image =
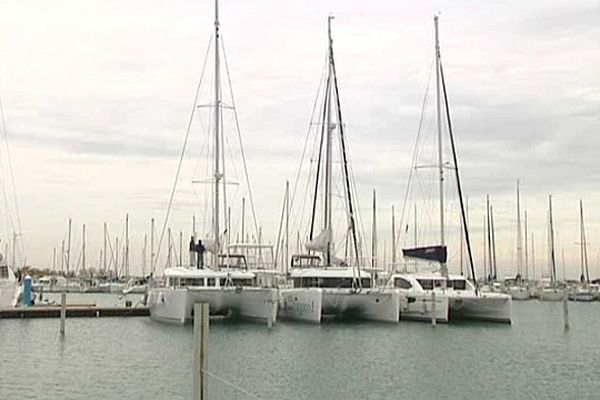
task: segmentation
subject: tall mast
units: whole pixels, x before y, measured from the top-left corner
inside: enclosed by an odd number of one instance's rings
[[[70,252],[71,246],[71,231],[72,221],[73,220],[69,219],[68,226],[68,239],[67,244],[66,263],[66,268],[67,276],[69,275],[70,263],[70,256],[71,250]]]
[[[151,225],[150,236],[151,236],[150,243],[150,263],[151,271],[154,272],[155,263],[154,256],[155,258],[154,245],[154,241],[155,231],[154,226],[155,222],[154,218],[151,218]]]
[[[331,86],[332,64],[332,45],[331,22],[334,16],[328,16],[328,75],[326,93],[326,119],[325,162],[325,185],[324,208],[324,230],[328,236],[327,253],[327,265],[329,265],[331,256],[332,226],[332,188],[331,184],[332,176],[332,166],[333,162],[332,157],[332,134],[335,127],[332,123],[331,106]]]
[[[218,9],[218,0],[215,0],[215,19],[214,23],[215,31],[215,63],[214,92],[215,96],[214,111],[214,144],[215,148],[214,171],[214,208],[213,212],[214,226],[214,235],[215,245],[218,254],[220,248],[219,237],[220,228],[219,223],[220,218],[219,214],[220,184],[222,177],[219,160],[220,158],[220,125],[221,121],[220,110],[221,105],[220,70],[220,56],[219,52],[220,42],[219,20]]]
[[[290,209],[289,200],[289,181],[286,181],[285,205],[285,245],[284,250],[285,248],[284,257],[284,271],[287,275],[287,268],[289,261],[289,213]]]
[[[532,271],[532,277],[534,281],[535,279],[535,250],[534,233],[532,233],[531,236],[531,251]]]
[[[147,234],[144,234],[144,242],[142,254],[142,276],[145,276],[146,267],[147,259]]]
[[[581,276],[583,280],[588,284],[590,283],[588,262],[587,249],[586,237],[584,221],[583,206],[582,200],[580,198],[580,231],[581,239],[580,237],[581,243]]]
[[[525,209],[524,214],[524,248],[525,250],[524,255],[525,277],[526,280],[529,280],[529,267],[528,246],[528,221],[527,212]]]
[[[520,183],[517,179],[517,190],[516,194],[517,198],[517,268],[519,276],[522,274],[522,264],[523,260],[522,251],[522,234],[521,227],[520,204]]]
[[[440,245],[445,247],[445,234],[444,211],[444,177],[443,152],[442,129],[441,125],[442,121],[441,108],[441,87],[440,64],[439,30],[438,27],[438,18],[437,14],[434,18],[435,32],[435,49],[436,71],[436,98],[437,120],[438,146],[438,162],[439,176],[440,224]],[[441,264],[441,270],[447,279],[448,275],[446,264],[445,262]]]
[[[493,279],[494,273],[492,254],[492,249],[491,226],[490,208],[489,199],[489,195],[487,195],[486,198],[487,220],[487,251],[489,267],[489,277]]]
[[[85,271],[86,263],[86,226],[87,225],[83,224],[82,231],[82,270]]]
[[[394,205],[392,205],[392,257],[392,269],[395,269],[396,265],[396,237],[395,218],[395,214]]]
[[[103,271],[106,272],[107,270],[107,224],[108,223],[104,222],[103,227]]]
[[[552,197],[553,196],[549,195],[549,226],[550,246],[551,268],[551,282],[553,285],[556,281],[556,264],[554,244],[554,233],[553,220],[552,201]]]
[[[494,225],[493,208],[494,207],[490,206],[490,215],[491,229],[492,247],[493,253],[492,251],[493,259],[493,268],[494,270],[492,278],[494,279],[494,281],[498,279],[497,268],[496,246],[495,237],[495,229]]]
[[[376,205],[376,192],[373,188],[372,207],[372,241],[371,245],[372,245],[371,253],[372,259],[372,263],[371,267],[376,269],[377,259],[377,228]]]
[[[129,276],[129,216],[127,213],[126,216],[125,237],[124,264],[125,276]]]

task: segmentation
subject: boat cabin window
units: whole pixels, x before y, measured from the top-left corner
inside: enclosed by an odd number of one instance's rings
[[[325,278],[311,277],[306,278],[294,278],[293,282],[295,288],[308,288],[312,287],[331,288],[352,288],[356,286],[352,284],[354,279],[350,277],[346,278],[326,277]],[[362,287],[366,288],[370,287],[370,278],[362,278],[361,281]]]
[[[219,268],[232,268],[247,269],[247,264],[245,255],[239,254],[219,254]]]
[[[410,282],[403,278],[395,278],[394,281],[394,287],[399,288],[405,289],[409,289],[413,286],[412,285]]]
[[[0,266],[0,279],[8,279],[9,276],[8,271],[8,267],[6,266]]]
[[[418,281],[421,286],[424,290],[433,290],[433,280],[431,279],[418,279]]]
[[[204,282],[204,278],[180,278],[180,281],[179,286],[182,287],[192,286],[197,287],[201,287],[205,286]]]
[[[207,286],[213,287],[216,286],[216,279],[214,278],[207,278]]]
[[[251,277],[250,279],[246,278],[241,278],[243,279],[238,278],[236,279],[232,279],[232,282],[233,286],[252,286],[253,279]]]
[[[458,279],[454,279],[456,280],[449,280],[448,283],[449,288],[450,286],[454,288],[454,290],[466,290],[466,280]]]
[[[312,268],[321,266],[321,258],[316,255],[300,254],[298,255],[293,255],[291,259],[291,267],[296,268]]]

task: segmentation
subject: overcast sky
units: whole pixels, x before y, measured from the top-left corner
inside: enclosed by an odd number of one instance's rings
[[[326,50],[326,16],[335,13],[334,37],[342,103],[347,123],[363,221],[370,228],[370,191],[375,188],[378,194],[381,253],[390,247],[390,206],[401,210],[433,48],[433,14],[440,12],[442,53],[465,190],[469,198],[476,260],[481,265],[481,227],[486,193],[492,197],[497,227],[499,269],[502,276],[514,272],[516,219],[514,194],[517,179],[521,180],[523,200],[536,241],[537,275],[546,264],[547,195],[553,193],[560,247],[564,247],[568,277],[578,277],[578,198],[585,199],[590,259],[594,276],[600,275],[599,182],[600,174],[600,85],[597,72],[600,61],[600,1],[441,1],[405,2],[221,0],[221,24],[259,221],[266,240],[275,240],[285,180],[293,180],[298,166]],[[0,93],[6,115],[27,261],[36,266],[52,266],[52,251],[66,236],[68,217],[73,218],[73,247],[80,246],[81,224],[88,226],[88,265],[97,266],[102,245],[102,222],[107,221],[112,237],[122,236],[125,214],[130,213],[133,269],[139,271],[143,236],[153,216],[161,226],[203,61],[212,32],[213,1],[9,1],[0,2]],[[171,226],[189,235],[192,214],[202,212],[189,182],[184,182]]]

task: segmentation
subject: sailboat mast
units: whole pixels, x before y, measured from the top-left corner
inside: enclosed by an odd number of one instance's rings
[[[523,265],[522,244],[521,218],[520,209],[520,183],[517,179],[517,190],[516,194],[517,198],[516,197],[517,203],[517,265],[518,275],[521,276],[522,272]]]
[[[85,271],[86,263],[86,226],[87,225],[83,224],[82,231],[82,270]]]
[[[551,268],[551,281],[553,285],[556,281],[556,264],[554,244],[554,233],[553,220],[552,201],[552,197],[553,196],[549,195],[549,226],[550,246]]]
[[[218,253],[220,248],[219,237],[220,228],[219,223],[220,218],[219,213],[220,183],[222,176],[220,169],[220,124],[221,120],[220,113],[221,101],[220,78],[220,34],[219,27],[218,0],[215,0],[215,19],[214,23],[215,29],[215,60],[214,93],[215,97],[214,108],[214,157],[214,206],[213,214],[214,224],[214,233],[215,247]]]
[[[327,234],[330,235],[327,247],[327,264],[329,265],[331,256],[332,226],[332,189],[331,185],[332,175],[332,133],[335,128],[332,124],[331,105],[331,86],[332,64],[332,45],[331,22],[334,16],[328,16],[328,40],[329,44],[328,59],[328,85],[326,89],[326,98],[327,102],[326,109],[326,119],[325,162],[325,180],[324,213],[324,229]]]
[[[590,283],[588,262],[587,251],[587,247],[585,229],[584,221],[583,206],[582,200],[580,198],[580,219],[581,241],[581,259],[582,279],[588,284]]]
[[[440,64],[439,30],[438,27],[438,16],[434,16],[435,32],[435,50],[436,72],[436,99],[437,121],[438,145],[438,158],[439,180],[439,189],[440,233],[440,245],[445,247],[445,233],[444,210],[444,192],[443,149],[442,131],[441,98],[441,87]],[[448,278],[448,273],[445,261],[441,266],[442,273]]]
[[[106,272],[107,270],[107,224],[108,223],[104,222],[103,227],[103,271]]]
[[[396,265],[396,238],[395,217],[395,212],[394,205],[392,205],[392,210],[391,208],[392,216],[392,269],[395,269]]]
[[[373,188],[372,207],[372,241],[371,245],[372,245],[371,251],[372,261],[371,266],[373,269],[376,268],[377,260],[377,227],[376,204],[376,192]]]
[[[524,214],[524,247],[525,251],[524,255],[525,277],[526,280],[529,280],[529,267],[528,246],[528,221],[527,212],[525,209]]]

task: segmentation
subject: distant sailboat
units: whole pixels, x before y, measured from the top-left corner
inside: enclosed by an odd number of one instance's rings
[[[550,194],[549,199],[549,229],[548,233],[549,247],[550,275],[550,280],[549,284],[544,286],[538,290],[538,298],[543,301],[561,301],[565,299],[567,295],[566,290],[558,284],[556,269],[556,258],[555,249],[553,213],[552,202],[552,197]]]
[[[529,288],[527,279],[523,280],[523,250],[522,243],[523,243],[521,227],[520,191],[519,181],[517,181],[516,203],[517,205],[517,274],[514,280],[514,284],[509,286],[508,292],[513,300],[527,300],[531,299],[531,293]],[[525,239],[525,259],[527,259],[527,239]],[[525,226],[525,238],[527,235],[527,229]]]
[[[580,281],[581,285],[576,288],[573,294],[573,301],[590,302],[594,300],[596,294],[591,290],[589,272],[587,249],[586,233],[585,229],[584,220],[583,203],[581,198],[579,203],[580,241],[580,256],[581,270]]]

